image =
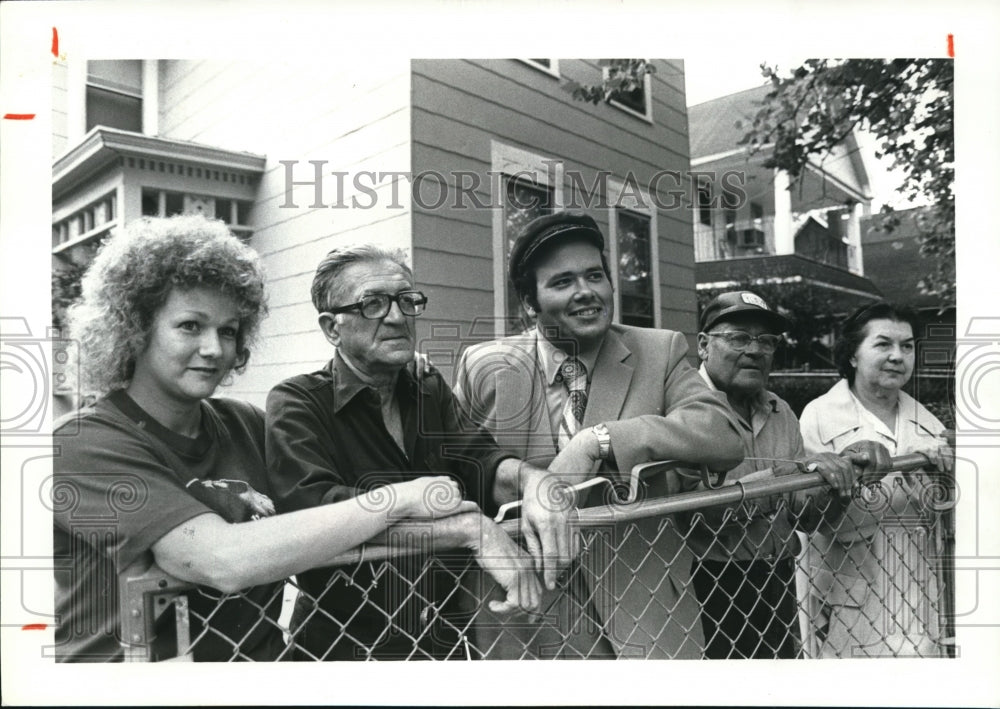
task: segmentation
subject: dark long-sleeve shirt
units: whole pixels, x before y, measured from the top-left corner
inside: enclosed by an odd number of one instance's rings
[[[281,513],[346,500],[382,485],[411,480],[421,476],[448,474],[462,485],[465,498],[478,502],[488,513],[494,507],[491,494],[497,466],[507,456],[488,433],[467,421],[455,403],[450,389],[438,374],[429,374],[417,381],[410,366],[399,373],[395,390],[402,424],[404,448],[400,448],[384,425],[379,394],[356,375],[337,354],[322,370],[290,378],[273,388],[267,399],[266,443],[268,467],[275,504]],[[323,613],[313,613],[306,634],[316,655],[342,634],[339,624],[350,618],[349,634],[364,644],[384,633],[386,614],[395,614],[406,587],[404,580],[383,577],[373,586],[373,567],[366,565],[341,569],[347,576],[327,567],[297,575],[300,585],[334,620],[333,624]],[[438,577],[422,595],[429,600],[440,600],[446,591]],[[423,606],[405,614],[396,613],[396,620],[424,611]],[[338,646],[330,657],[346,658]],[[297,614],[306,618],[311,607]]]

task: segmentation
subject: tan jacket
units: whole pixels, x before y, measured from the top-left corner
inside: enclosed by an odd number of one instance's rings
[[[626,479],[634,465],[657,460],[675,459],[730,467],[744,455],[737,425],[722,393],[712,392],[685,358],[689,346],[679,332],[613,325],[607,334],[592,373],[584,426],[605,422],[609,430],[617,472],[602,467],[601,473]],[[660,531],[661,519],[646,519],[636,523],[631,535],[625,536],[632,523],[618,524],[610,532],[618,553],[602,561],[587,553],[582,560],[595,579],[594,598],[605,629],[620,656],[669,657],[700,657],[703,641],[694,592],[687,592],[692,558],[670,518]],[[545,380],[537,359],[536,331],[472,347],[464,353],[456,369],[455,396],[477,422],[489,428],[503,449],[543,467],[557,454],[545,396]],[[693,488],[698,481],[670,473],[652,481],[646,495],[657,498]]]

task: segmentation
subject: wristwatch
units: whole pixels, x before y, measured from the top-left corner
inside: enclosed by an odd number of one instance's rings
[[[591,430],[597,438],[599,446],[599,459],[604,461],[609,459],[611,450],[611,440],[609,431],[607,427],[603,422],[592,427]]]

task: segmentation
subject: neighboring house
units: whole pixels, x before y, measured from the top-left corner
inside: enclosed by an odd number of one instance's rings
[[[763,167],[766,150],[751,156],[739,143],[770,87],[761,86],[689,107],[692,171],[698,178],[694,220],[694,234],[697,286],[700,298],[733,287],[756,287],[768,290],[782,307],[808,302],[817,311],[810,314],[829,323],[859,305],[879,299],[881,292],[866,276],[860,220],[869,213],[871,199],[867,174],[853,133],[822,161],[811,161],[794,185],[785,171]],[[815,362],[800,351],[798,359],[785,365],[830,366],[825,355]],[[792,312],[801,319],[803,312]]]
[[[318,367],[331,353],[318,328],[308,292],[315,266],[330,248],[355,241],[373,241],[405,249],[411,257],[418,286],[430,296],[428,312],[417,321],[420,345],[449,377],[462,342],[496,336],[524,326],[505,278],[506,259],[515,230],[529,218],[557,208],[583,208],[596,218],[609,238],[618,322],[680,330],[693,337],[697,319],[691,215],[687,208],[668,208],[670,183],[653,179],[660,171],[684,172],[690,163],[682,61],[656,60],[643,88],[596,106],[573,100],[560,86],[562,79],[597,84],[603,73],[596,61],[541,59],[368,61],[362,66],[233,61],[133,60],[57,62],[54,68],[53,269],[86,262],[109,230],[139,216],[197,212],[221,218],[262,255],[269,279],[271,316],[262,325],[263,344],[246,371],[225,393],[262,405],[269,388],[287,376]],[[64,384],[56,412],[72,406],[74,386]]]

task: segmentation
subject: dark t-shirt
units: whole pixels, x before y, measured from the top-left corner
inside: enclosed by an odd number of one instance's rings
[[[249,404],[227,399],[209,399],[202,402],[202,427],[197,439],[181,436],[160,425],[121,390],[55,424],[53,503],[57,628],[57,661],[120,661],[123,657],[119,619],[118,574],[133,564],[148,567],[154,559],[150,547],[166,533],[197,515],[214,512],[232,523],[250,521],[252,513],[246,499],[253,494],[270,495],[266,474],[262,412]],[[188,593],[195,660],[275,659],[283,641],[274,621],[280,613],[283,583],[256,586],[221,602],[222,593],[203,586]],[[207,630],[200,620],[210,616]]]

